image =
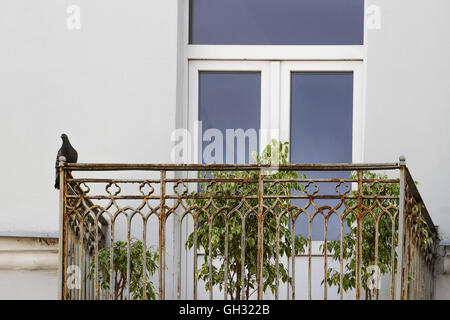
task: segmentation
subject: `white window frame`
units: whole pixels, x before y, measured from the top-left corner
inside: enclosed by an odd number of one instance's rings
[[[260,150],[262,151],[272,138],[282,141],[290,141],[291,91],[291,72],[351,72],[353,76],[352,160],[353,163],[362,162],[363,158],[364,123],[363,102],[363,64],[358,61],[232,61],[210,60],[191,60],[189,64],[189,98],[187,118],[188,131],[193,133],[193,162],[198,164],[199,144],[198,128],[193,125],[199,118],[199,75],[201,71],[256,72],[261,72],[261,85]]]
[[[185,57],[189,60],[197,60],[201,59],[214,60],[269,60],[285,61],[292,60],[296,61],[307,60],[341,60],[350,61],[352,60],[361,61],[365,60],[366,54],[367,31],[366,24],[366,14],[364,13],[364,32],[362,45],[202,45],[197,45],[189,44],[189,29],[190,23],[189,4],[189,0],[183,1],[183,18],[183,39]],[[365,9],[367,6],[367,0],[363,0]]]
[[[261,97],[261,129],[273,129],[280,128],[280,136],[261,137],[260,150],[262,150],[268,138],[278,138],[285,141],[290,141],[289,130],[290,108],[289,96],[285,91],[290,89],[290,82],[286,85],[286,69],[301,71],[350,71],[354,73],[353,132],[352,161],[356,163],[364,161],[365,104],[365,80],[367,41],[366,14],[364,17],[364,45],[358,45],[313,46],[307,45],[195,45],[189,44],[189,0],[182,1],[183,9],[182,40],[183,71],[181,75],[184,80],[182,84],[183,91],[182,108],[179,113],[183,114],[182,122],[184,127],[193,132],[193,121],[198,120],[198,71],[202,68],[201,63],[207,63],[203,65],[204,70],[241,71],[252,69],[251,61],[261,66],[264,62],[269,63],[270,92],[267,96]],[[194,160],[198,158],[198,139],[194,138]],[[262,91],[266,80],[262,73],[261,83]],[[264,118],[266,114],[270,115],[268,119]],[[248,63],[246,67],[242,62]],[[366,6],[368,1],[364,0]],[[232,65],[233,61],[237,65]],[[265,102],[266,97],[269,102]]]
[[[356,61],[288,61],[281,63],[281,77],[280,86],[281,90],[280,99],[280,113],[279,117],[280,121],[279,125],[280,131],[280,140],[285,141],[290,141],[291,113],[291,72],[353,72],[353,103],[352,136],[352,163],[359,163],[363,161],[364,122],[363,101],[363,66],[362,62]]]
[[[312,61],[317,60],[349,60],[351,61],[364,59],[364,45],[344,45],[330,46],[326,45],[320,46],[296,45],[239,45],[191,45],[186,42],[186,55],[189,60],[207,59],[218,60],[258,60],[297,61],[308,60]]]
[[[270,101],[270,90],[271,86],[270,81],[270,63],[265,61],[229,61],[207,60],[190,61],[189,66],[189,97],[187,117],[187,126],[193,137],[192,146],[193,147],[192,158],[194,163],[199,163],[199,141],[200,143],[199,131],[194,122],[199,120],[199,76],[200,72],[205,71],[209,72],[214,71],[239,72],[259,72],[261,75],[261,98],[260,125],[261,129],[270,128],[270,112],[271,108]],[[260,148],[265,145],[260,138]]]

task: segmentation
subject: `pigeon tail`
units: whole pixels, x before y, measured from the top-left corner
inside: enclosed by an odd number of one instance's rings
[[[60,183],[60,179],[59,174],[58,172],[56,176],[54,188],[59,190],[60,189],[59,185]]]

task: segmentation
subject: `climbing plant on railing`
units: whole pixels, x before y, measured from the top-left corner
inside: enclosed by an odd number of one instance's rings
[[[222,292],[227,280],[227,294],[231,299],[250,298],[257,288],[257,258],[258,246],[257,242],[258,228],[257,210],[258,204],[258,183],[245,183],[246,180],[258,180],[259,171],[237,171],[225,172],[213,171],[202,173],[203,177],[207,177],[211,179],[243,179],[244,182],[229,182],[201,183],[198,191],[192,195],[220,195],[221,199],[214,199],[214,205],[207,203],[211,200],[205,198],[188,200],[187,204],[192,207],[201,207],[203,210],[195,210],[198,223],[197,239],[198,247],[203,250],[205,259],[197,272],[198,278],[204,281],[207,290],[212,285],[218,285]],[[295,254],[303,252],[307,240],[300,235],[292,235],[289,226],[289,217],[284,208],[290,208],[290,199],[280,199],[281,204],[275,204],[276,199],[264,199],[263,204],[266,209],[273,207],[272,212],[266,214],[263,224],[263,290],[270,289],[273,293],[276,288],[276,229],[279,224],[279,275],[282,283],[291,282],[287,267],[281,260],[282,256],[291,257],[292,253],[291,241],[293,236],[295,245]],[[273,140],[271,145],[266,146],[260,157],[254,154],[254,159],[257,164],[274,164],[273,159],[278,159],[280,164],[288,164],[288,143],[284,143]],[[301,191],[302,185],[296,182],[279,182],[275,183],[264,183],[264,195],[289,195],[294,191]],[[268,180],[273,179],[304,179],[304,175],[294,171],[273,171],[267,173],[264,178]],[[245,230],[245,244],[244,274],[242,274],[241,237]],[[209,246],[209,218],[218,212],[218,208],[227,208],[216,215],[212,221],[211,236],[211,250]],[[194,233],[190,233],[186,243],[187,247],[192,248],[194,243]],[[228,256],[225,251],[226,222],[228,222]],[[212,283],[210,279],[209,260],[215,262],[212,266]],[[242,219],[246,214],[245,223],[245,229],[242,229]],[[226,196],[239,196],[233,199],[226,198]],[[228,258],[228,268],[226,268],[226,258]]]
[[[362,180],[375,180],[379,182],[362,183],[362,196],[377,197],[373,199],[362,199],[362,206],[370,209],[361,223],[361,238],[362,242],[361,263],[361,285],[365,292],[365,299],[369,300],[378,297],[376,286],[370,286],[370,278],[376,271],[373,266],[378,267],[379,276],[395,272],[397,267],[397,255],[396,248],[398,244],[398,211],[400,187],[398,183],[387,183],[382,181],[388,179],[387,175],[367,171],[363,171]],[[349,230],[343,238],[342,249],[342,256],[344,265],[342,287],[340,281],[340,270],[335,268],[327,268],[327,284],[337,286],[338,294],[342,290],[347,291],[356,288],[356,237],[357,227],[356,218],[349,208],[353,208],[355,213],[357,209],[357,198],[347,200],[345,213],[348,214],[345,222]],[[338,240],[327,242],[327,251],[332,254],[332,258],[339,262],[341,258],[341,244]],[[425,220],[421,219],[421,237],[426,248],[430,242]],[[378,219],[378,259],[376,264],[375,248],[376,244],[375,238],[376,232],[376,219]],[[357,190],[351,190],[350,195],[355,197],[359,194]],[[352,178],[357,180],[357,173],[353,173]],[[383,198],[383,196],[390,197],[392,198]]]
[[[378,266],[380,275],[386,274],[391,271],[392,265],[392,241],[393,231],[392,224],[398,225],[398,216],[397,211],[398,203],[398,199],[384,199],[381,206],[375,204],[371,211],[379,218],[378,227]],[[340,285],[340,270],[333,268],[328,268],[327,281],[328,285],[334,285],[338,287],[338,293],[342,290],[347,291],[356,287],[356,239],[357,225],[355,215],[346,209],[344,214],[348,214],[345,222],[349,230],[343,238],[343,261],[344,265],[342,287]],[[367,267],[375,265],[375,230],[376,226],[375,219],[368,213],[361,223],[361,237],[362,243],[361,262],[363,267],[361,269],[361,283],[366,295],[366,299],[371,299],[374,292],[368,288],[368,280],[375,270]],[[398,197],[399,193],[399,183],[362,183],[362,196],[391,196]],[[327,242],[327,251],[332,254],[334,260],[340,261],[341,251],[341,242],[338,240]],[[377,179],[384,180],[388,178],[387,176],[367,171],[362,172],[362,179]],[[353,208],[356,214],[357,210],[357,199],[348,199],[346,202],[346,208]],[[371,208],[376,200],[372,199],[363,199],[362,203],[364,207]],[[394,228],[394,241],[397,242],[398,232],[397,228]],[[359,194],[357,190],[351,190],[350,195],[355,197]],[[353,173],[352,178],[357,180],[357,173]],[[386,209],[387,213],[383,211],[382,207],[392,209]]]

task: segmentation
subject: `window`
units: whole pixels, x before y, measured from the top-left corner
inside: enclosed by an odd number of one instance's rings
[[[352,163],[352,157],[353,87],[353,72],[291,72],[291,103],[290,140],[292,145],[291,152],[291,162],[296,163]]]
[[[190,0],[190,44],[229,45],[362,45],[364,36],[364,0],[225,0]]]
[[[260,150],[261,145],[265,146],[259,136],[261,127],[264,127],[267,120],[269,81],[270,68],[268,62],[248,61],[190,61],[189,66],[189,130],[196,133],[195,140],[199,144],[195,146],[196,163],[252,163],[251,153]],[[223,140],[223,145],[219,146],[215,141],[219,137],[219,145]],[[244,145],[246,150],[237,150]]]
[[[201,150],[202,163],[251,163],[251,154],[258,151],[258,136],[260,124],[261,80],[261,72],[200,71],[199,76],[199,119],[202,124],[202,146]],[[245,150],[238,150],[239,139],[244,140]],[[212,148],[218,144],[210,144],[213,139],[221,140],[218,148]],[[219,147],[223,142],[226,146]]]
[[[194,133],[194,121],[202,121],[202,132],[215,127],[226,137],[226,129],[259,129],[258,146],[260,152],[272,138],[291,142],[291,163],[363,162],[364,109],[363,100],[365,51],[363,42],[364,36],[364,0],[192,0],[186,10],[186,28],[185,41],[186,65],[188,72],[186,95],[188,101],[187,112],[187,127]],[[248,154],[254,146],[246,144],[245,159],[229,158],[227,151],[237,149],[227,149],[231,141],[224,140],[222,163],[249,163]],[[312,240],[323,240],[324,228],[323,220],[317,215],[312,224]],[[339,238],[339,222],[332,217],[328,224],[328,240]],[[307,235],[306,222],[300,218],[295,232]],[[207,147],[211,140],[206,139],[198,145],[195,154]],[[196,162],[211,163],[198,158]],[[350,173],[341,172],[343,178]],[[310,178],[324,178],[319,175]]]
[[[189,62],[189,120],[191,132],[195,131],[193,126],[195,121],[201,121],[202,126],[197,138],[200,143],[197,148],[199,157],[196,162],[211,163],[250,163],[249,154],[258,148],[251,145],[248,132],[246,144],[245,158],[239,158],[234,139],[227,139],[227,129],[232,130],[241,129],[245,132],[250,129],[258,133],[257,145],[261,151],[272,138],[291,142],[291,162],[296,163],[334,163],[359,162],[362,150],[362,65],[358,62],[308,61],[297,62],[291,61],[217,61],[206,60]],[[214,161],[205,161],[201,155],[216,136],[210,129],[216,129],[223,139],[222,155],[217,155],[215,150],[206,150]],[[233,150],[234,155],[227,155],[227,150]]]

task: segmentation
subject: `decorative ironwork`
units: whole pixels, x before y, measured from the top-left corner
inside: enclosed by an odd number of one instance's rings
[[[157,276],[142,271],[142,299],[148,299],[146,287],[150,278],[157,289],[157,299],[180,298],[198,298],[198,258],[210,251],[201,252],[197,238],[200,228],[208,227],[210,236],[217,219],[225,219],[224,250],[225,276],[222,290],[224,299],[244,297],[229,296],[230,277],[228,244],[230,219],[238,218],[242,221],[242,244],[247,237],[254,237],[257,248],[256,277],[258,299],[264,298],[264,283],[269,278],[264,271],[264,236],[265,220],[275,218],[275,253],[273,283],[275,300],[280,297],[280,262],[287,258],[280,255],[279,222],[282,216],[287,216],[293,236],[290,245],[294,253],[296,228],[305,222],[308,233],[303,235],[307,243],[302,254],[307,259],[306,268],[299,274],[295,257],[289,257],[289,299],[295,299],[300,277],[307,277],[307,297],[312,299],[313,222],[320,216],[324,223],[323,230],[324,238],[321,242],[323,262],[323,298],[327,299],[332,275],[328,264],[335,256],[339,266],[336,286],[341,288],[339,298],[344,299],[343,289],[347,267],[344,248],[350,226],[354,226],[355,265],[353,269],[355,298],[360,300],[365,291],[367,299],[368,292],[362,288],[363,274],[367,276],[363,250],[371,250],[370,256],[375,265],[388,264],[390,299],[431,299],[433,294],[433,244],[437,238],[436,230],[407,167],[401,163],[369,164],[280,165],[278,170],[297,173],[290,179],[275,179],[265,174],[269,167],[264,165],[188,165],[68,164],[61,161],[61,227],[60,294],[62,299],[114,299],[117,288],[113,282],[117,272],[114,265],[114,243],[120,239],[127,243],[126,270],[126,299],[135,298],[130,287],[133,263],[129,247],[137,236],[143,244],[141,268],[145,268],[152,235],[158,257]],[[102,250],[109,253],[109,283],[105,284],[98,255]],[[201,174],[205,172],[238,172],[244,173],[240,177],[224,178]],[[331,176],[338,171],[348,172],[348,178],[306,178],[318,172]],[[72,285],[68,267],[79,266],[79,286]],[[254,218],[257,222],[257,233],[246,234],[245,221]],[[387,172],[396,178],[367,178],[366,171]],[[365,227],[371,218],[374,226],[373,243],[369,244]],[[241,277],[244,284],[246,248],[241,246]],[[380,225],[389,226],[392,230],[387,239],[380,239]],[[193,250],[188,250],[185,245],[187,232],[193,235]],[[225,195],[221,190],[224,183],[232,184],[234,192]],[[328,237],[331,224],[340,231],[337,239]],[[380,246],[390,248],[391,255],[380,257]],[[126,174],[127,178],[111,178],[112,172]],[[209,260],[209,279],[212,284],[213,262]],[[167,240],[168,219],[173,219],[170,225],[170,245]],[[369,296],[375,299],[379,299],[379,290],[375,289]],[[214,298],[214,288],[211,284],[208,289],[210,299]],[[168,272],[174,284],[166,288]],[[399,186],[399,192],[390,192],[393,186]],[[203,206],[198,206],[198,199],[204,199]],[[105,178],[97,177],[104,172],[109,175]],[[292,192],[294,184],[299,186],[298,191]],[[89,277],[89,268],[93,268],[93,277]],[[184,279],[190,272],[192,279]],[[140,220],[139,228],[133,224]],[[202,213],[207,219],[199,219]],[[126,221],[118,221],[122,215]]]

